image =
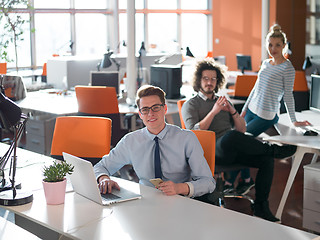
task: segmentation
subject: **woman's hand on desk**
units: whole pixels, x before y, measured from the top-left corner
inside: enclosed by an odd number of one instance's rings
[[[110,193],[112,192],[112,188],[117,188],[115,189],[120,190],[120,188],[118,184],[114,181],[112,180],[107,176],[100,176],[99,179],[99,186],[98,184],[101,193],[106,194],[106,193]]]
[[[293,123],[295,127],[308,126],[312,125],[311,124],[310,122],[306,121],[297,121]]]

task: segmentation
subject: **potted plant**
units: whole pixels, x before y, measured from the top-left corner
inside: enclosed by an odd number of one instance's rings
[[[65,162],[54,162],[53,164],[49,166],[45,166],[43,169],[43,173],[44,177],[43,182],[43,186],[47,204],[53,205],[58,204],[63,204],[64,202],[65,197],[66,183],[67,183],[66,178],[65,178],[67,174],[72,174],[74,169],[74,166]]]

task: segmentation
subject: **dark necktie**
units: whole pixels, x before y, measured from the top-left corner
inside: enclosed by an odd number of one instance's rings
[[[154,138],[155,142],[155,147],[154,158],[155,174],[155,178],[162,178],[162,174],[160,160],[160,155],[159,146],[158,137],[156,137]]]

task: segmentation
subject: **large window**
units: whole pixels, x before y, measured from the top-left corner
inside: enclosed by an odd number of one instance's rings
[[[126,43],[131,40],[127,38],[127,0],[42,0],[33,0],[34,8],[21,14],[25,18],[30,19],[30,24],[26,24],[27,29],[23,32],[24,41],[19,42],[18,50],[19,58],[18,67],[30,67],[34,68],[42,66],[54,53],[60,56],[69,55],[102,56],[108,48],[116,52],[127,54]],[[211,25],[209,20],[211,12],[208,8],[208,0],[135,0],[136,13],[135,18],[135,33],[136,51],[138,52],[143,41],[148,52],[159,53],[170,53],[185,51],[187,45],[196,57],[205,56],[210,47],[211,37],[208,33]],[[8,51],[10,55],[14,55],[14,49],[11,45]],[[13,69],[15,62],[8,63],[8,67]],[[34,27],[35,33],[29,30]]]
[[[53,54],[64,55],[70,54],[71,35],[70,26],[70,15],[65,13],[61,13],[55,14],[52,13],[48,14],[44,14],[40,13],[35,15],[34,19],[35,21],[35,34],[36,38],[35,39],[36,53],[37,65],[40,66],[48,60]]]
[[[108,48],[107,43],[107,20],[105,15],[101,14],[82,14],[78,13],[80,14],[76,14],[75,28],[76,36],[76,55],[87,56],[91,55],[99,56],[97,55],[103,56],[107,49]]]
[[[306,40],[307,44],[320,45],[320,0],[307,0],[307,11],[306,30],[307,38]]]
[[[148,27],[149,39],[149,51],[158,52],[167,52],[172,53],[179,51],[178,41],[177,37],[177,14],[171,13],[153,13],[148,15],[149,21]]]
[[[18,36],[18,40],[16,43],[16,52],[15,50],[14,40],[14,36],[11,28],[6,28],[5,31],[3,26],[8,25],[7,18],[2,18],[2,21],[0,23],[1,32],[0,36],[1,46],[7,45],[4,43],[6,42],[9,44],[5,47],[2,47],[1,54],[6,51],[9,62],[7,64],[7,68],[16,68],[16,60],[18,65],[19,66],[30,66],[31,62],[30,43],[30,29],[28,24],[19,25],[18,29],[16,32],[17,34],[22,33],[22,34]],[[11,21],[18,18],[16,17],[21,17],[22,20],[27,21],[29,20],[29,14],[25,13],[10,13],[9,17]],[[6,60],[0,60],[2,63]],[[17,52],[17,60],[16,58],[16,54]]]

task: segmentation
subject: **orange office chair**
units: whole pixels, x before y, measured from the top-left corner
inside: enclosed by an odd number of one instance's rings
[[[257,75],[238,75],[234,86],[234,92],[229,93],[229,96],[232,98],[237,99],[241,99],[246,100],[254,86],[257,79]]]
[[[197,137],[202,147],[204,152],[204,156],[206,159],[211,171],[213,176],[215,176],[216,180],[216,188],[214,193],[210,202],[221,207],[225,206],[224,198],[229,197],[244,199],[250,200],[252,207],[255,202],[248,196],[235,193],[233,194],[224,194],[223,191],[224,182],[223,179],[223,173],[229,171],[240,170],[245,167],[239,164],[225,165],[217,165],[215,162],[215,147],[216,141],[215,132],[206,130],[192,130]]]
[[[294,84],[293,91],[307,91],[309,90],[308,87],[306,78],[305,73],[304,71],[297,71],[299,70],[295,71],[295,79]]]
[[[127,129],[122,129],[121,127],[120,116],[117,97],[116,91],[114,87],[94,86],[75,86],[75,91],[78,103],[78,116],[93,116],[106,117],[112,119],[112,128],[111,145],[115,146],[118,142],[128,131]]]
[[[6,74],[7,72],[7,63],[0,63],[0,74]]]
[[[57,117],[54,131],[51,149],[51,156],[62,161],[62,152],[66,152],[85,159],[89,161],[94,165],[106,154],[108,154],[110,150],[111,134],[111,120],[107,118],[97,117],[64,116],[66,117]]]
[[[215,164],[215,141],[216,143],[215,134],[213,131],[201,130],[192,130],[197,136],[199,141],[203,148],[205,157],[207,161],[212,173],[216,178],[217,183],[215,192],[214,197],[210,202],[214,204],[222,207],[225,205],[224,198],[227,197],[243,198],[249,200],[253,205],[254,201],[250,197],[246,195],[234,194],[224,194],[223,191],[224,184],[223,179],[223,173],[229,171],[240,170],[247,167],[237,164],[224,166]],[[179,111],[179,115],[181,123],[185,126],[182,116],[181,110],[182,106],[186,100],[180,100],[178,105]]]
[[[43,71],[41,77],[41,81],[43,82],[47,82],[47,63],[44,63],[43,66]]]
[[[186,100],[178,100],[177,103],[178,108],[179,112],[180,121],[181,123],[181,127],[182,129],[186,129],[184,122],[182,118],[182,111],[181,113],[182,106]]]
[[[216,141],[215,132],[211,131],[203,130],[191,130],[194,132],[198,139],[202,147],[204,152],[204,156],[209,166],[213,176],[215,175],[215,145]]]

